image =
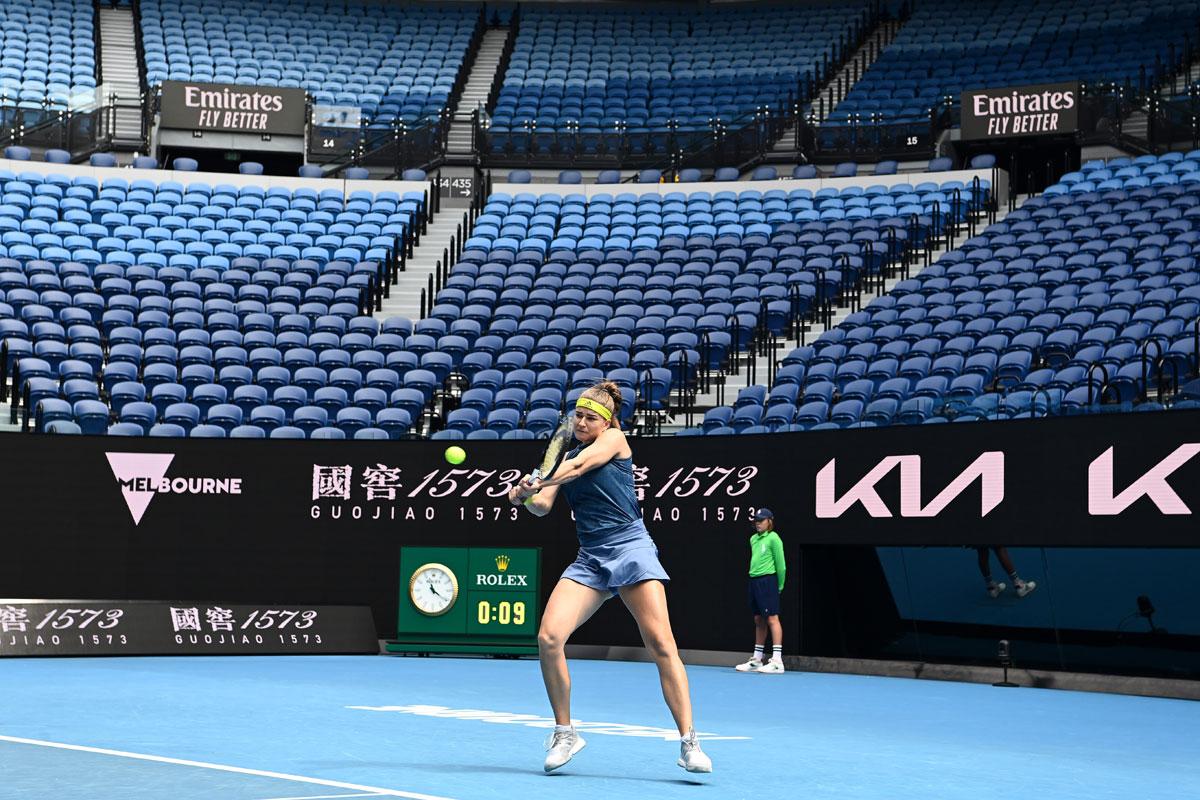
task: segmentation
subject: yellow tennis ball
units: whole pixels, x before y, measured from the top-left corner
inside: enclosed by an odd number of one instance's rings
[[[466,452],[461,446],[449,446],[444,453],[445,460],[452,465],[458,465],[463,463],[466,458]]]

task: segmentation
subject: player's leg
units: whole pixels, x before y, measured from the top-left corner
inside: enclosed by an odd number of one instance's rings
[[[588,620],[610,595],[568,579],[560,579],[546,604],[538,634],[539,656],[544,682],[557,725],[545,744],[548,750],[544,765],[545,772],[549,772],[564,765],[585,746],[585,742],[570,724],[570,678],[565,657],[565,645],[571,634],[581,625]]]
[[[638,624],[644,644],[658,667],[664,697],[681,735],[686,734],[693,724],[686,672],[680,659],[669,620],[664,585],[659,581],[651,580],[619,588],[620,596]]]
[[[543,613],[538,635],[539,657],[544,681],[557,725],[570,725],[570,679],[565,657],[565,645],[571,634],[592,616],[610,595],[568,579],[561,579],[551,594]]]
[[[620,587],[620,596],[637,622],[644,643],[658,667],[663,695],[681,736],[681,754],[677,764],[691,772],[712,772],[711,761],[700,749],[692,724],[692,712],[687,675],[677,649],[670,623],[664,585],[656,579]]]

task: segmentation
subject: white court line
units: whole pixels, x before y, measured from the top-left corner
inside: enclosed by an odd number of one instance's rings
[[[453,800],[445,797],[355,784],[344,782],[211,763],[77,745],[0,735],[0,741],[125,758],[270,778],[368,793],[360,796],[382,796],[408,798],[412,800]]]
[[[377,793],[369,793],[365,794],[359,793],[353,794],[322,795],[318,796],[287,797],[275,798],[267,798],[264,800],[333,800],[337,798],[374,797],[384,796]]]

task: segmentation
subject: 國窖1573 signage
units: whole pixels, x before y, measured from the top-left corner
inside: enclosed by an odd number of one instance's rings
[[[1080,90],[1079,82],[1060,83],[965,91],[962,95],[961,124],[961,139],[968,140],[1067,134],[1073,133],[1078,129]]]
[[[277,654],[375,654],[379,650],[372,613],[367,606],[324,606],[302,605],[283,606],[114,600],[0,600],[0,656],[145,655],[235,654],[252,655]]]
[[[163,81],[159,122],[163,128],[199,131],[216,131],[303,136],[305,123],[306,97],[303,89],[174,81]]]

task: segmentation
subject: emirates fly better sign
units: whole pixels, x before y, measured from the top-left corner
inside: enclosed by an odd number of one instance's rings
[[[994,139],[1016,137],[1070,134],[1078,130],[1080,85],[1076,82],[966,91],[962,95],[961,126],[961,140]]]
[[[215,131],[303,136],[305,121],[305,93],[303,89],[171,81],[164,81],[162,85],[161,108],[161,124],[163,128],[199,131]]]

